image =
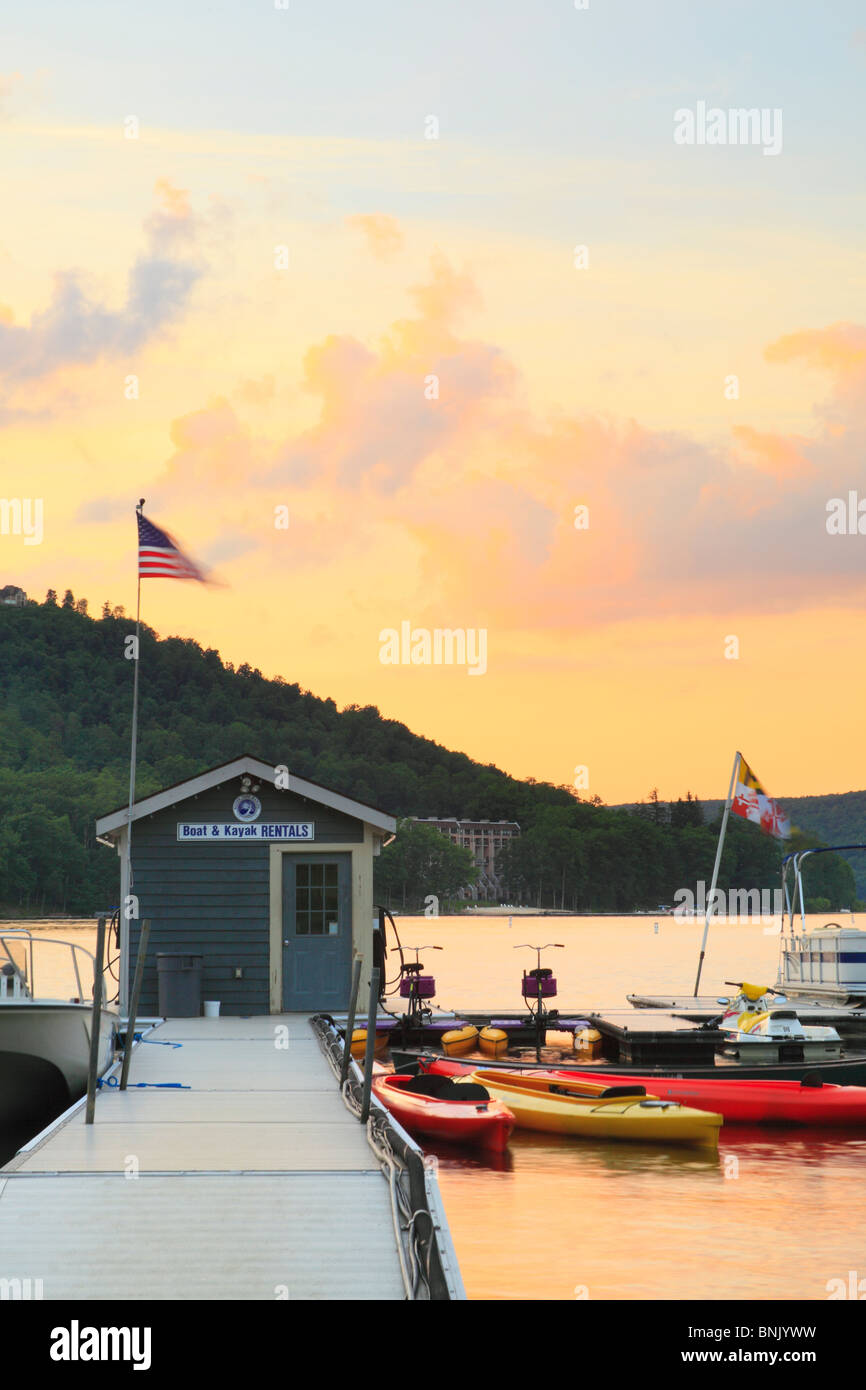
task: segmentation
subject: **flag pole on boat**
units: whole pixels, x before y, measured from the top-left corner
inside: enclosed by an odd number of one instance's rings
[[[735,755],[728,794],[721,823],[710,891],[707,899],[706,916],[693,996],[698,997],[701,975],[705,956],[710,920],[715,907],[715,893],[726,829],[742,754],[738,751]]]

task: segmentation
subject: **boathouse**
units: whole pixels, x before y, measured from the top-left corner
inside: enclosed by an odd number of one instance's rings
[[[95,825],[100,842],[116,848],[121,864],[121,1008],[128,1004],[142,920],[150,921],[150,939],[139,1014],[158,1013],[157,953],[195,953],[203,958],[203,999],[220,1001],[223,1014],[249,1015],[299,1011],[338,1011],[347,1007],[353,959],[362,959],[362,980],[369,979],[373,947],[373,859],[397,829],[392,816],[256,758],[246,755],[142,799],[100,818]],[[131,882],[127,881],[127,837],[131,835]]]

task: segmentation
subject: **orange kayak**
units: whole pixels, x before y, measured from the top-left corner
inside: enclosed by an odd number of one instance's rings
[[[514,1125],[514,1116],[505,1104],[491,1097],[484,1087],[470,1083],[456,1083],[449,1076],[424,1075],[419,1076],[391,1075],[374,1077],[372,1087],[374,1095],[394,1116],[405,1129],[414,1135],[450,1143],[500,1151],[505,1148]]]

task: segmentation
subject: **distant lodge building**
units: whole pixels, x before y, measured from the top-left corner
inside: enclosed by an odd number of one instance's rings
[[[500,897],[504,887],[501,877],[497,871],[496,861],[498,853],[507,842],[521,833],[519,824],[507,821],[481,821],[413,817],[419,823],[429,825],[448,837],[453,843],[470,850],[479,872],[477,883],[461,890],[460,897],[475,899],[495,899]]]
[[[9,584],[0,589],[0,604],[7,606],[24,606],[28,603],[26,591],[17,586]]]

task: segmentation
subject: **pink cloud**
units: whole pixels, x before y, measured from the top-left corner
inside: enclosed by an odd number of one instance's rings
[[[746,421],[736,424],[729,447],[710,447],[674,430],[662,431],[594,415],[542,415],[525,405],[519,372],[496,346],[458,335],[456,324],[479,303],[472,278],[435,256],[428,281],[410,290],[418,313],[394,323],[375,346],[335,333],[308,349],[303,386],[321,400],[319,418],[311,428],[287,438],[282,446],[258,445],[225,401],[186,417],[172,428],[177,451],[167,473],[172,487],[205,486],[213,477],[245,498],[276,493],[301,505],[295,545],[272,551],[278,564],[332,570],[336,546],[364,571],[365,553],[379,563],[382,526],[411,542],[414,570],[401,572],[400,584],[434,610],[464,621],[567,631],[646,615],[783,611],[814,603],[859,604],[866,595],[866,575],[859,549],[826,534],[826,502],[858,485],[866,496],[866,412],[860,383],[866,335],[857,325],[836,325],[781,337],[766,353],[780,368],[800,358],[831,373],[832,387],[810,438],[757,430]],[[309,497],[327,497],[328,518],[321,522],[304,504]],[[589,507],[589,528],[575,529],[574,508]],[[438,399],[424,390],[433,376],[438,377]]]
[[[766,348],[765,357],[769,362],[786,363],[804,357],[809,365],[825,369],[840,377],[862,373],[866,364],[866,328],[857,324],[837,323],[823,329],[805,330],[784,336]]]
[[[388,215],[380,214],[358,214],[349,216],[345,219],[348,226],[359,230],[363,233],[368,250],[377,259],[384,261],[391,261],[403,246],[403,234],[396,219]]]

